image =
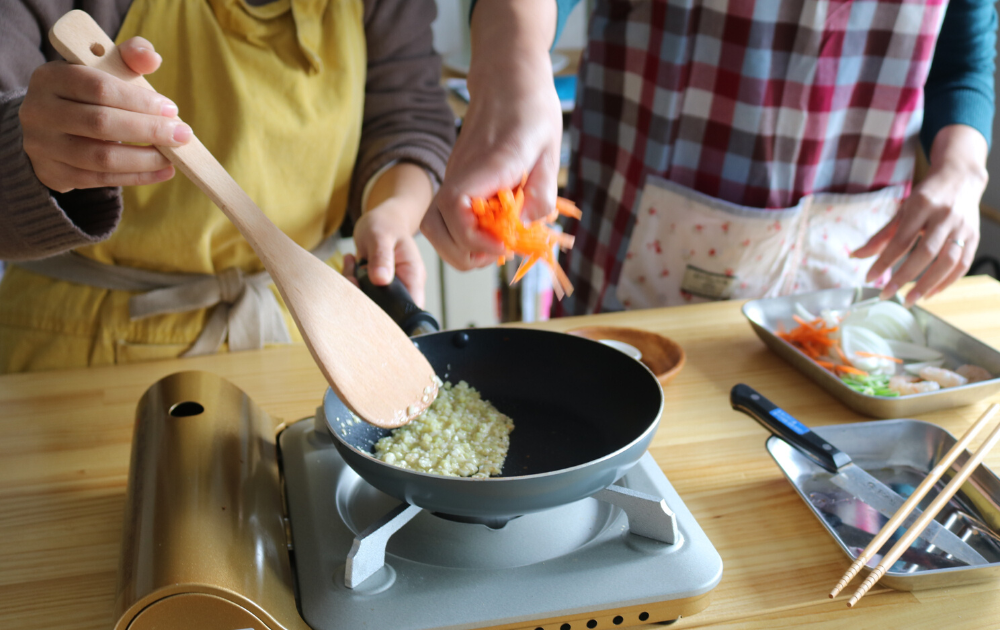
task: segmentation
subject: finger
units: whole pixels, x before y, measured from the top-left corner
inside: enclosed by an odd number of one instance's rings
[[[380,286],[388,285],[394,277],[395,263],[395,251],[396,242],[393,238],[381,235],[374,235],[374,242],[367,253],[368,265],[368,275],[374,284]],[[362,249],[359,244],[359,255]]]
[[[911,196],[904,203],[899,212],[899,219],[893,235],[869,270],[865,280],[869,282],[879,277],[903,258],[914,246],[924,227],[924,223],[929,210],[929,203],[922,197]]]
[[[544,151],[529,174],[524,191],[524,207],[521,216],[532,221],[540,219],[551,214],[555,207],[558,185],[558,153],[554,154],[550,151]]]
[[[176,119],[132,112],[105,106],[85,104],[77,104],[64,110],[59,129],[71,135],[107,141],[138,143],[175,147],[186,143],[193,135],[191,128],[186,124]]]
[[[953,244],[945,244],[940,250],[934,260],[926,268],[912,289],[907,293],[904,304],[909,307],[949,275],[960,264],[962,250]]]
[[[353,284],[359,288],[360,288],[360,284],[356,277],[356,259],[354,255],[349,253],[344,255],[342,274]]]
[[[482,268],[491,265],[497,258],[486,254],[478,253],[470,256],[470,263],[473,268]]]
[[[916,301],[922,295],[925,299],[932,297],[945,289],[967,273],[973,263],[979,240],[978,234],[972,233],[964,242],[961,255],[958,262],[943,279],[939,280],[935,285],[926,287],[922,285],[924,278],[915,286],[913,292],[918,292],[918,296],[913,298],[911,303]],[[950,242],[945,245],[950,248],[958,248],[958,244]]]
[[[426,270],[416,242],[412,239],[404,239],[399,241],[396,252],[396,265],[395,272],[410,294],[415,304],[422,309],[425,305]]]
[[[853,258],[867,258],[880,253],[884,250],[885,245],[890,241],[897,231],[901,214],[897,213],[895,216],[863,245],[849,254]]]
[[[176,117],[179,109],[170,99],[153,91],[127,82],[99,70],[82,66],[65,64],[55,65],[42,76],[40,81],[50,81],[53,86],[53,93],[61,99],[83,104],[98,105],[156,116]]]
[[[461,194],[456,196],[447,192],[440,191],[432,203],[432,209],[437,208],[454,242],[465,251],[461,256],[466,257],[472,253],[485,253],[495,257],[503,254],[505,250],[504,246],[494,238],[479,229],[477,220],[472,210],[472,201],[469,195]]]
[[[441,258],[448,264],[462,272],[473,268],[469,263],[468,253],[461,249],[451,235],[439,211],[433,205],[422,220],[420,228],[421,232],[431,243]]]
[[[926,224],[924,233],[910,251],[902,265],[893,273],[883,292],[883,298],[895,293],[903,285],[915,279],[930,266],[931,266],[940,255],[951,259],[952,265],[957,259],[961,252],[950,252],[943,247],[952,230],[946,217]]]
[[[41,168],[42,173],[35,172],[40,181],[48,187],[61,192],[66,192],[73,189],[86,189],[93,188],[131,186],[151,184],[169,180],[174,174],[173,165],[158,171],[139,173],[105,173],[77,168],[61,162],[47,161]],[[54,186],[48,181],[59,182]]]
[[[53,155],[61,157],[57,161],[85,170],[110,173],[134,173],[160,171],[170,166],[170,161],[154,147],[129,145],[60,134],[48,146]]]
[[[149,74],[156,71],[162,62],[162,57],[157,53],[151,42],[141,37],[133,37],[119,45],[118,49],[125,63],[135,72],[142,75]]]

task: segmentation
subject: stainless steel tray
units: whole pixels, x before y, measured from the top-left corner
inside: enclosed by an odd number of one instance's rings
[[[935,549],[913,545],[879,582],[897,590],[914,590],[1000,579],[1000,479],[985,466],[980,466],[937,517],[939,521],[981,553],[991,564],[969,567]],[[903,496],[908,496],[956,441],[948,432],[933,424],[915,420],[903,419],[865,422],[814,428],[815,432],[851,456],[855,463]],[[851,560],[855,559],[889,519],[849,495],[830,481],[830,474],[779,437],[770,437],[766,448],[799,494]],[[958,457],[951,470],[921,502],[921,508],[926,507],[969,457],[967,451]],[[898,539],[894,535],[868,564],[873,568]],[[848,591],[861,582],[857,578]]]
[[[815,314],[825,309],[844,310],[854,303],[879,296],[879,289],[875,288],[835,289],[771,298],[752,300],[744,304],[742,311],[756,333],[769,348],[808,376],[836,398],[855,411],[875,418],[895,418],[917,415],[941,409],[971,404],[1000,390],[1000,378],[932,392],[896,397],[869,396],[852,390],[837,377],[774,333],[781,324],[787,331],[797,326],[792,317],[796,302]],[[920,307],[914,306],[910,310],[927,334],[928,346],[945,354],[946,360],[945,367],[955,368],[965,363],[977,364],[996,375],[1000,375],[1000,352],[955,327]]]

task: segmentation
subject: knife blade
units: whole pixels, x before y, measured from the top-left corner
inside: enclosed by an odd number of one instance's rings
[[[891,518],[906,500],[853,462],[851,458],[808,428],[785,411],[745,384],[736,384],[731,391],[731,403],[733,408],[750,416],[775,435],[783,439],[830,473],[832,482],[871,507],[887,518]],[[989,564],[987,560],[967,543],[933,519],[920,536],[921,540],[936,547],[969,565]],[[910,527],[922,511],[917,507],[907,518],[901,527]]]

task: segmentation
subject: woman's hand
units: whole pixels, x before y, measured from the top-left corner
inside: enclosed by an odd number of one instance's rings
[[[911,305],[921,298],[933,296],[964,275],[971,265],[979,242],[979,205],[988,180],[985,167],[987,151],[986,141],[978,131],[965,125],[951,125],[941,129],[936,136],[931,149],[930,168],[926,178],[915,187],[892,220],[852,255],[860,259],[879,254],[866,277],[869,282],[879,277],[905,256],[905,260],[893,274],[882,291],[882,299],[893,296],[906,283],[920,277],[905,298],[906,306]]]
[[[192,137],[191,128],[176,118],[178,108],[167,98],[147,89],[127,83],[102,71],[61,61],[53,61],[40,66],[33,73],[19,113],[23,134],[23,146],[37,178],[47,187],[58,192],[80,189],[148,184],[168,180],[175,172],[169,161],[153,146],[134,146],[121,143],[137,143],[180,147]],[[118,46],[124,62],[137,74],[150,74],[160,66],[161,58],[146,39],[135,37]]]
[[[503,187],[514,188],[526,173],[524,216],[530,220],[542,218],[555,208],[562,127],[561,106],[555,90],[548,49],[554,37],[556,18],[556,2],[532,0],[478,0],[471,22],[473,56],[468,76],[470,105],[449,162],[443,183],[421,225],[421,229],[445,261],[461,270],[484,266],[505,252],[500,243],[479,231],[471,207],[471,197],[489,197]]]
[[[385,286],[398,276],[418,306],[423,307],[425,302],[426,270],[414,237],[431,199],[433,190],[430,178],[422,167],[406,162],[392,166],[374,182],[366,200],[366,210],[354,226],[354,238],[357,256],[346,255],[343,274],[356,285],[355,273],[356,259],[367,259],[369,277],[375,285]]]

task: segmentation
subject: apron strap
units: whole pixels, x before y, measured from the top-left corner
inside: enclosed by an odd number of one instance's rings
[[[259,349],[270,343],[283,344],[291,343],[291,337],[279,303],[270,287],[272,280],[267,271],[245,276],[239,268],[230,268],[217,275],[165,273],[101,263],[71,251],[46,259],[13,263],[24,269],[49,278],[108,290],[138,292],[129,299],[129,319],[138,320],[153,316],[215,307],[194,344],[180,356],[189,357],[216,353],[227,339],[232,351]],[[319,259],[326,261],[337,251],[337,239],[334,233],[310,252]]]

